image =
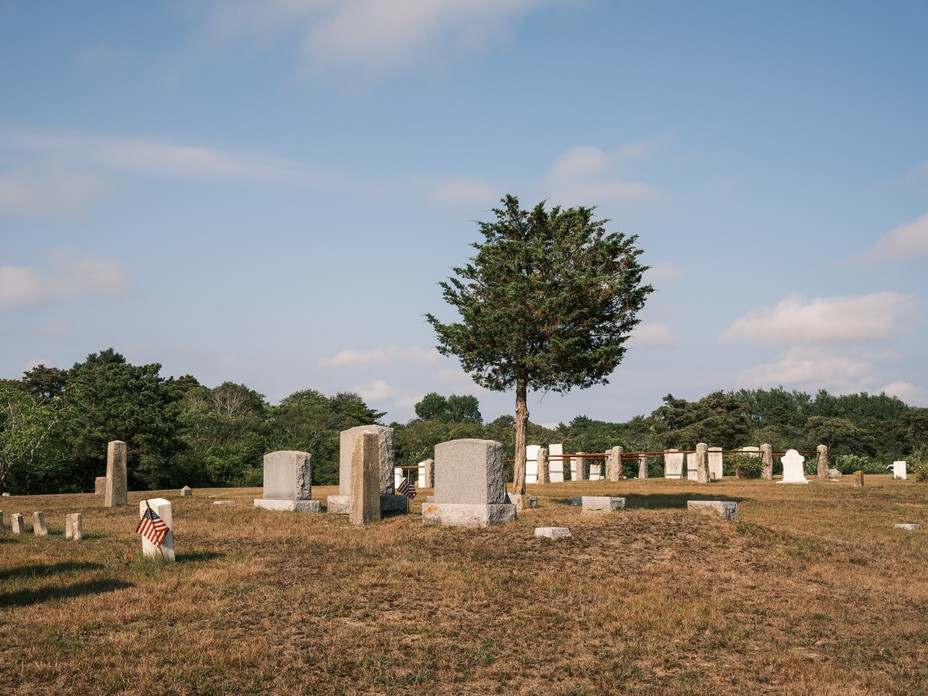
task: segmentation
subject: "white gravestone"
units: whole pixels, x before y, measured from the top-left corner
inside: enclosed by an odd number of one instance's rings
[[[142,536],[142,556],[161,559],[170,562],[175,562],[175,554],[172,509],[171,501],[161,498],[142,500],[139,505],[139,520],[143,516],[149,506],[159,516],[169,529],[161,546],[156,546],[146,537]]]
[[[550,483],[560,483],[564,482],[564,465],[562,457],[563,455],[563,444],[551,444],[549,448],[549,477]]]
[[[602,479],[602,463],[589,464],[589,481],[597,481]]]
[[[398,488],[401,484],[404,478],[403,469],[399,467],[394,467],[394,489]],[[420,466],[420,481],[422,472]]]
[[[624,509],[626,499],[622,497],[596,496],[581,496],[582,513],[595,513],[612,512]]]
[[[804,466],[805,458],[794,449],[789,449],[781,459],[783,466],[783,479],[778,483],[793,484],[807,484],[810,482],[805,478],[804,471]]]
[[[903,479],[903,480],[907,478],[907,461],[894,461],[892,467],[893,465],[893,478],[896,479]]]
[[[48,536],[45,519],[44,512],[40,511],[33,512],[33,528],[35,536]]]
[[[82,540],[82,513],[70,513],[66,515],[66,525],[65,538],[77,541]]]
[[[23,514],[19,513],[13,513],[11,516],[11,530],[12,534],[19,535],[24,534],[24,521]]]
[[[682,469],[685,454],[676,449],[667,449],[664,453],[665,478],[672,479],[680,479],[682,476]]]
[[[585,457],[572,457],[570,461],[571,481],[577,481],[588,480],[587,461]]]
[[[723,479],[723,456],[721,447],[710,447],[708,450],[708,464],[710,477],[714,479]]]
[[[526,484],[533,484],[537,483],[538,469],[537,459],[538,455],[539,445],[528,445],[526,448]]]
[[[686,453],[687,475],[687,479],[694,481],[698,480],[697,463],[697,456],[695,452]]]

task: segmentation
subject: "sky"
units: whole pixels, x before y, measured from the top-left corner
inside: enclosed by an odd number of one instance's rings
[[[528,208],[537,203],[594,206],[609,230],[637,236],[654,292],[608,386],[529,396],[531,421],[551,425],[580,415],[613,422],[652,412],[666,393],[693,401],[715,390],[782,387],[816,393],[886,392],[914,406],[928,406],[928,173],[927,4],[922,0],[745,3],[733,0],[197,0],[149,3],[0,1],[0,378],[16,378],[38,364],[67,368],[110,346],[134,364],[161,363],[164,377],[191,374],[209,387],[228,381],[249,385],[273,403],[298,390],[355,391],[392,421],[406,422],[424,393],[477,395],[486,420],[514,412],[514,393],[493,393],[476,386],[454,358],[440,357],[426,313],[454,320],[438,286],[472,255],[479,227],[507,192]]]

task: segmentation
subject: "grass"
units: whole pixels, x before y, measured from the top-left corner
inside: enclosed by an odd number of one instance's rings
[[[257,510],[251,504],[259,489],[197,490],[186,500],[173,491],[131,493],[129,508],[107,509],[92,494],[0,498],[6,526],[0,534],[0,692],[5,693],[175,693],[476,694],[509,693],[586,694],[619,693],[666,694],[925,694],[928,683],[928,487],[869,474],[862,489],[844,481],[795,486],[730,479],[705,486],[686,481],[583,482],[529,487],[541,504],[512,523],[485,529],[424,527],[419,516],[422,492],[408,514],[365,528],[352,528],[345,517]],[[135,528],[139,499],[160,496],[173,500],[178,563],[167,564],[142,558]],[[627,496],[627,510],[607,515],[583,515],[570,499],[584,494]],[[739,523],[685,512],[686,499],[738,500]],[[83,512],[84,540],[64,540],[66,512]],[[535,526],[569,526],[574,538],[556,541],[534,538]],[[45,510],[49,537],[31,535],[31,513]],[[28,534],[14,537],[8,529],[12,512],[25,513]],[[892,527],[897,522],[920,522],[922,531],[908,532]],[[236,499],[237,506],[212,506],[214,499]],[[324,499],[334,488],[316,487],[313,496]]]

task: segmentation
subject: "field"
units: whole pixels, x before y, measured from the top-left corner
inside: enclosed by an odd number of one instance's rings
[[[477,529],[423,527],[419,513],[423,492],[413,502],[410,515],[393,517],[367,528],[352,528],[345,517],[257,510],[251,504],[259,489],[197,490],[185,500],[174,491],[130,494],[130,508],[107,509],[91,494],[0,498],[5,528],[0,534],[0,692],[5,693],[211,693],[648,694],[925,694],[928,684],[928,486],[868,474],[863,489],[844,480],[797,486],[729,479],[706,486],[684,481],[582,482],[529,487],[541,504],[508,525]],[[142,559],[135,527],[139,500],[159,496],[173,500],[178,562],[170,565]],[[607,515],[583,515],[570,499],[583,494],[626,496],[627,510]],[[685,512],[686,499],[738,500],[739,523]],[[63,532],[65,512],[83,512],[84,540],[66,541]],[[574,538],[555,541],[534,538],[535,526],[570,526]],[[30,533],[32,510],[45,510],[50,536],[40,539]],[[15,511],[27,516],[27,535],[12,536],[9,519]],[[921,523],[919,532],[893,528],[899,522]],[[315,487],[313,496],[323,499],[335,489]],[[215,499],[237,500],[237,505],[213,506]]]

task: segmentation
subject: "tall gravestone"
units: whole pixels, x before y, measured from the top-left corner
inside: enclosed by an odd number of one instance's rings
[[[380,463],[378,434],[370,431],[354,433],[352,447],[352,458],[349,500],[349,522],[354,525],[363,525],[381,520],[380,505],[380,492],[381,488]]]
[[[767,480],[773,480],[773,460],[772,445],[768,444],[762,444],[759,449],[761,454],[762,466],[761,478]]]
[[[821,444],[816,447],[817,457],[817,477],[821,479],[827,479],[829,472],[828,446]]]
[[[709,474],[711,478],[720,480],[724,477],[723,451],[721,447],[710,447],[708,450],[708,458]]]
[[[548,455],[548,450],[545,448],[539,448],[537,455],[538,478],[536,483],[543,484],[550,483],[550,475]]]
[[[475,439],[460,439],[438,444],[435,448],[436,483],[434,501],[423,505],[423,521],[428,524],[464,526],[482,526],[514,520],[516,516],[516,505],[507,502],[504,479],[503,462],[503,445],[495,441]]]
[[[687,480],[697,481],[697,457],[696,452],[690,452],[685,454],[687,469]]]
[[[302,451],[276,451],[263,456],[263,498],[254,500],[255,507],[272,510],[285,511],[303,511],[320,512],[322,502],[312,499],[311,476],[312,471],[310,454]]]
[[[672,479],[681,479],[685,454],[677,449],[667,449],[664,453],[664,460],[665,478]]]
[[[582,456],[577,457],[572,457],[570,461],[571,479],[573,481],[582,481],[588,479],[587,465],[587,459]]]
[[[622,462],[623,448],[620,446],[614,446],[607,452],[606,463],[606,479],[612,482],[616,482],[621,479],[622,471]]]
[[[145,557],[160,559],[169,562],[175,562],[175,542],[171,501],[161,498],[140,501],[139,508],[139,519],[141,520],[149,506],[155,513],[169,528],[161,546],[157,546],[146,537],[142,536],[142,552]]]
[[[590,462],[589,467],[588,475],[590,481],[597,481],[602,479],[602,462]]]
[[[640,453],[638,460],[639,467],[638,468],[638,479],[645,479],[649,478],[649,455],[645,453]]]
[[[794,449],[789,449],[781,459],[783,466],[783,479],[778,483],[789,484],[807,484],[810,482],[805,478],[804,469],[805,458]]]
[[[538,482],[537,480],[538,466],[537,457],[540,446],[536,445],[528,445],[526,448],[526,484],[534,484]]]
[[[377,434],[378,450],[381,512],[405,512],[407,508],[407,497],[395,493],[396,484],[394,474],[395,461],[394,448],[394,429],[385,426],[375,425],[362,425],[340,432],[339,474],[339,492],[337,496],[329,496],[327,500],[328,512],[336,514],[349,514],[353,445],[354,435],[367,432]]]
[[[104,507],[118,507],[128,505],[127,488],[127,444],[123,441],[112,441],[108,443],[107,456],[107,466],[106,485]]]
[[[708,460],[708,447],[706,443],[698,443],[696,446],[695,459],[696,457],[696,466],[697,482],[702,483],[710,483],[710,472]]]
[[[549,445],[549,479],[550,483],[560,483],[564,482],[564,472],[563,449],[563,445],[560,443]]]

